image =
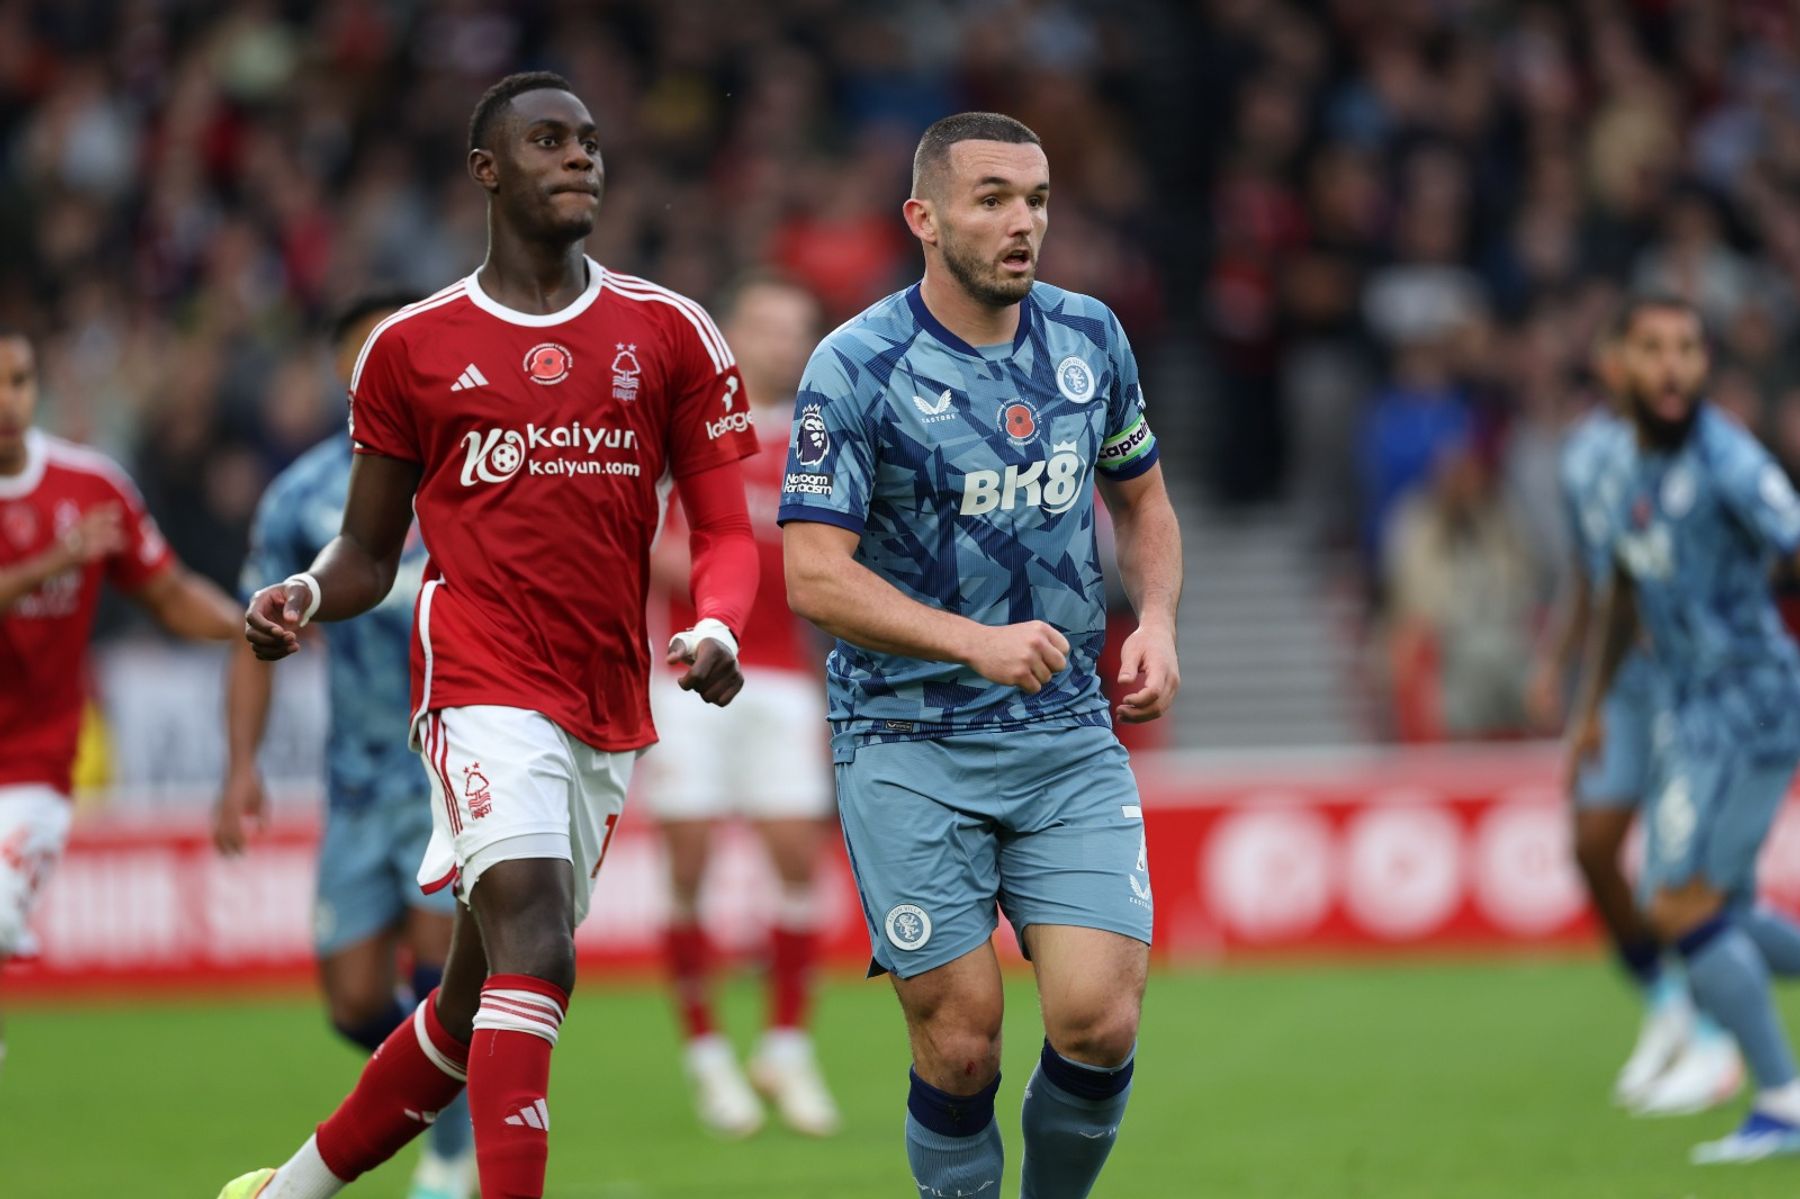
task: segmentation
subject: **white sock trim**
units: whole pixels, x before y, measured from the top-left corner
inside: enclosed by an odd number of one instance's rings
[[[344,1189],[348,1183],[334,1175],[325,1164],[317,1148],[315,1135],[309,1137],[288,1162],[282,1165],[263,1190],[258,1199],[331,1199]]]
[[[553,999],[533,991],[509,989],[488,989],[483,991],[480,1005],[473,1021],[473,1028],[527,1033],[541,1037],[554,1046],[564,1014],[562,1007]]]
[[[431,1063],[452,1079],[466,1083],[467,1079],[466,1071],[458,1066],[438,1050],[432,1042],[428,1031],[425,1007],[431,1001],[427,999],[416,1007],[412,1022],[417,1039],[423,1053]]]

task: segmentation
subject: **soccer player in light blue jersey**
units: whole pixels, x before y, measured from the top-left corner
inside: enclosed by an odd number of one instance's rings
[[[1096,673],[1106,617],[1094,527],[1096,482],[1114,520],[1120,570],[1140,623],[1122,647],[1122,680],[1135,683],[1116,714],[1129,722],[1164,714],[1179,686],[1174,626],[1181,576],[1179,533],[1144,410],[1136,363],[1116,317],[1099,301],[1034,281],[1050,196],[1048,164],[1035,133],[999,114],[966,113],[936,122],[919,142],[904,219],[925,250],[924,278],[834,330],[814,353],[801,383],[780,511],[790,606],[838,639],[826,671],[839,809],[878,970],[891,973],[911,1034],[913,1064],[905,1125],[907,1155],[921,1196],[998,1195],[1004,1156],[993,1107],[998,1086],[1003,987],[991,939],[999,906],[1016,930],[1036,970],[1046,1038],[1023,1098],[1023,1199],[1075,1199],[1089,1194],[1117,1135],[1129,1093],[1153,915],[1142,806]]]
[[[1597,618],[1595,660],[1575,717],[1570,753],[1576,766],[1603,749],[1608,736],[1601,704],[1642,628],[1670,689],[1646,816],[1647,850],[1643,883],[1651,926],[1682,955],[1696,1003],[1735,1037],[1756,1082],[1755,1102],[1739,1130],[1694,1150],[1696,1163],[1740,1161],[1800,1152],[1800,1077],[1770,992],[1770,976],[1800,974],[1800,926],[1756,904],[1756,859],[1800,758],[1800,654],[1780,622],[1769,589],[1772,560],[1800,551],[1800,502],[1779,466],[1748,432],[1700,399],[1709,364],[1699,314],[1683,301],[1656,297],[1631,301],[1621,319],[1621,357],[1633,434],[1606,517],[1609,584]]]
[[[440,981],[451,935],[455,899],[449,890],[421,893],[415,875],[431,833],[429,788],[422,764],[407,743],[411,709],[409,659],[414,604],[427,554],[415,528],[404,555],[398,581],[383,604],[359,619],[320,626],[327,659],[331,721],[326,748],[326,811],[314,905],[315,950],[331,1024],[349,1041],[372,1053],[417,1005],[398,994],[398,957],[402,948],[411,963],[410,991],[425,997]],[[244,599],[270,580],[304,571],[340,527],[353,456],[349,439],[335,434],[303,454],[271,483],[258,508],[241,580]],[[264,817],[265,797],[256,761],[271,702],[274,665],[258,660],[247,641],[234,649],[227,676],[227,775],[215,816],[215,841],[225,854],[241,853],[248,843],[246,825]],[[465,1199],[472,1187],[473,1159],[466,1099],[460,1098],[435,1121],[413,1180],[410,1199]],[[332,332],[339,374],[345,380],[371,330],[411,298],[371,296],[348,307]]]
[[[1743,1084],[1742,1064],[1728,1035],[1694,1008],[1679,970],[1664,969],[1664,948],[1635,899],[1620,862],[1624,843],[1648,791],[1653,767],[1653,726],[1667,706],[1666,688],[1656,662],[1640,643],[1629,651],[1603,701],[1604,752],[1576,774],[1572,789],[1575,858],[1593,905],[1645,1004],[1638,1039],[1614,1083],[1614,1099],[1639,1115],[1684,1115],[1728,1101]],[[1615,407],[1623,392],[1619,343],[1623,332],[1613,323],[1595,348],[1592,369],[1605,398],[1574,424],[1560,451],[1559,478],[1572,553],[1565,593],[1547,661],[1541,665],[1532,689],[1540,709],[1560,709],[1563,681],[1576,669],[1590,622],[1595,580],[1607,577],[1608,530],[1632,447],[1633,426]]]

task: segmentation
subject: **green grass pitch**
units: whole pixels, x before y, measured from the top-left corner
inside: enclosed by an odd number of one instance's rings
[[[1219,973],[1162,973],[1152,979],[1133,1103],[1096,1199],[1355,1199],[1753,1199],[1800,1194],[1800,1160],[1701,1171],[1684,1164],[1690,1143],[1728,1130],[1742,1109],[1656,1123],[1630,1120],[1606,1106],[1607,1089],[1632,1037],[1635,1015],[1622,989],[1597,962],[1236,967]],[[211,1199],[227,1177],[281,1160],[343,1093],[359,1060],[330,1036],[315,1004],[296,999],[24,1006],[8,1015],[9,1058],[0,1080],[0,1194],[10,1199]],[[745,1144],[720,1143],[698,1133],[687,1107],[663,994],[647,984],[608,989],[585,979],[555,1057],[550,1195],[557,1199],[900,1198],[913,1195],[899,1134],[907,1058],[900,1016],[886,984],[834,979],[823,992],[818,1032],[826,1068],[845,1110],[846,1131],[820,1144],[773,1129]],[[1028,978],[1011,983],[1001,1113],[1011,1167],[1018,1161],[1017,1106],[1040,1041]],[[742,1044],[756,1028],[757,989],[741,982],[728,990],[728,1020]],[[411,1151],[349,1191],[349,1196],[402,1196]],[[1789,1025],[1800,1029],[1800,1003],[1788,1002]],[[1002,1195],[1016,1196],[1016,1167]]]

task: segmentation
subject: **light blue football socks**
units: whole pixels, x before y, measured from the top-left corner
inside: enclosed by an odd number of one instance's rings
[[[1021,1199],[1086,1199],[1114,1145],[1131,1090],[1135,1056],[1115,1068],[1096,1067],[1064,1058],[1045,1041],[1038,1065],[1026,1087],[1022,1113],[1024,1140]]]
[[[907,1156],[921,1199],[998,1199],[1004,1164],[1003,1142],[994,1115],[994,1099],[999,1087],[999,1075],[975,1095],[959,1096],[938,1090],[911,1071],[906,1123]]]

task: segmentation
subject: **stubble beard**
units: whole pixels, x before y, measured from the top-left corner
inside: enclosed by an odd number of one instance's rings
[[[1030,290],[1035,279],[1035,268],[1018,278],[1001,278],[994,263],[965,250],[955,238],[945,237],[942,243],[943,258],[947,269],[966,293],[979,302],[992,308],[1003,308],[1020,302]]]
[[[1662,452],[1673,452],[1685,444],[1698,417],[1699,407],[1697,400],[1691,404],[1685,416],[1676,420],[1669,420],[1656,414],[1645,400],[1634,390],[1631,403],[1634,418],[1646,441],[1652,448]]]

